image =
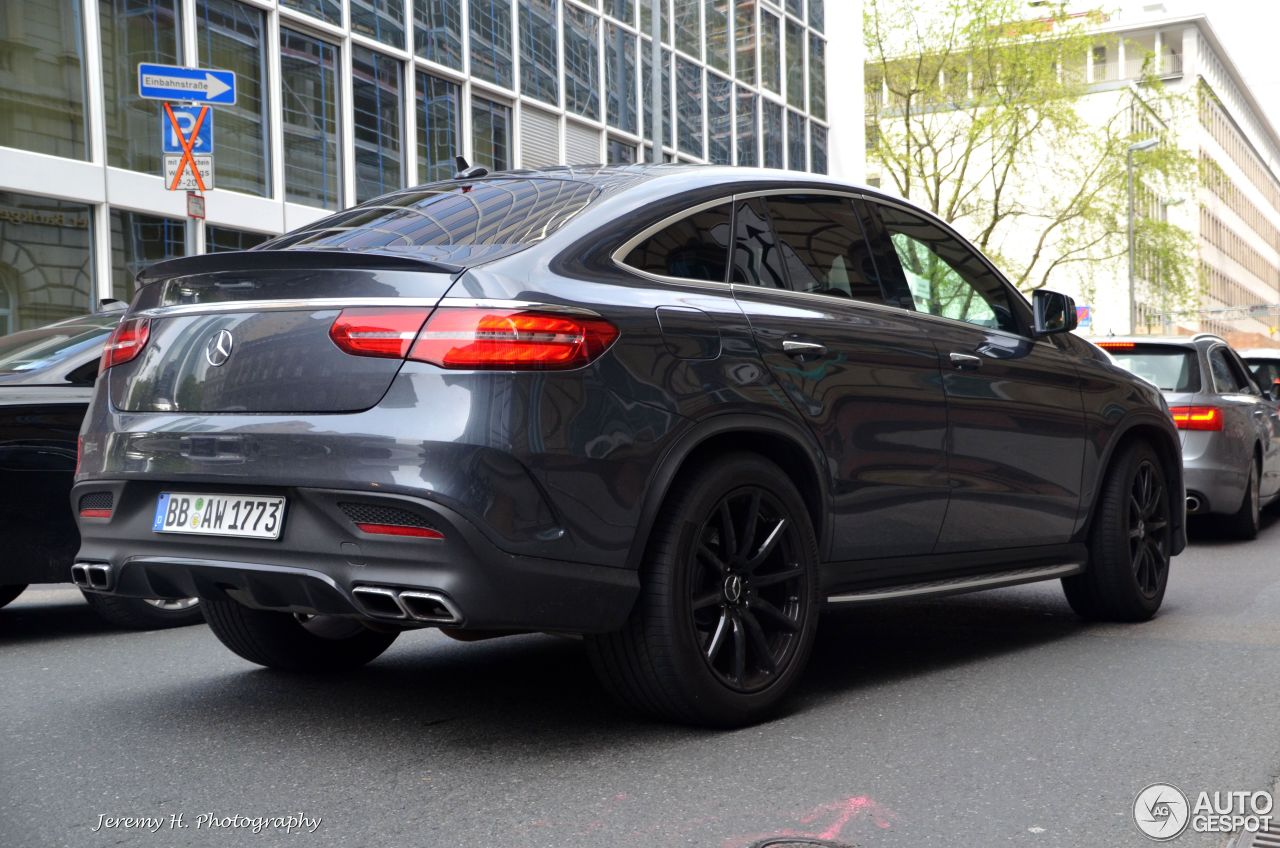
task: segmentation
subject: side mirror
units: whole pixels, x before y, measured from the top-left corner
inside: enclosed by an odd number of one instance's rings
[[[1036,336],[1040,336],[1063,333],[1076,329],[1078,320],[1074,299],[1062,294],[1043,290],[1036,290],[1033,294],[1034,332]]]

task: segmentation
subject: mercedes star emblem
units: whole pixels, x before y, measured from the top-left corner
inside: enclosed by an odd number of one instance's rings
[[[223,329],[210,339],[206,346],[205,353],[206,358],[210,365],[217,367],[226,363],[232,352],[234,340],[230,331]]]

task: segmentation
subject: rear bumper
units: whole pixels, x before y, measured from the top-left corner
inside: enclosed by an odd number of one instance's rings
[[[232,487],[235,493],[283,495],[288,503],[280,540],[258,540],[154,533],[151,525],[160,491],[230,491],[220,484],[161,484],[148,481],[93,481],[78,484],[72,492],[73,503],[89,492],[112,492],[113,504],[111,518],[80,520],[82,543],[76,563],[108,565],[106,585],[85,587],[121,596],[174,598],[198,596],[231,599],[254,608],[300,613],[341,615],[412,624],[416,621],[394,597],[405,591],[423,593],[419,600],[438,599],[454,620],[437,622],[470,629],[604,632],[616,629],[625,621],[639,588],[637,574],[627,569],[507,554],[456,512],[425,499],[347,490],[304,488]],[[357,528],[348,511],[351,505],[384,507],[413,513],[444,536],[440,539],[372,535]],[[361,587],[391,592],[357,592]]]
[[[1248,478],[1246,469],[1226,466],[1216,462],[1201,460],[1187,461],[1184,468],[1185,489],[1189,498],[1195,497],[1199,502],[1196,509],[1189,510],[1189,514],[1200,515],[1211,513],[1218,514],[1230,514],[1236,512],[1241,506]]]

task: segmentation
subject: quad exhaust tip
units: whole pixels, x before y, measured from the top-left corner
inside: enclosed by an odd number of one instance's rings
[[[71,569],[72,583],[83,589],[106,591],[111,588],[111,565],[102,563],[87,563],[80,562],[73,564]]]
[[[357,586],[351,592],[365,612],[374,617],[382,619],[407,620],[444,625],[461,623],[461,616],[450,600],[438,592],[367,586]]]

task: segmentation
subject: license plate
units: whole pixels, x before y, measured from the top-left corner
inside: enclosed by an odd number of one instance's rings
[[[287,499],[282,497],[244,496],[223,494],[165,493],[159,495],[153,523],[153,532],[197,534],[202,535],[275,539],[279,538]]]

